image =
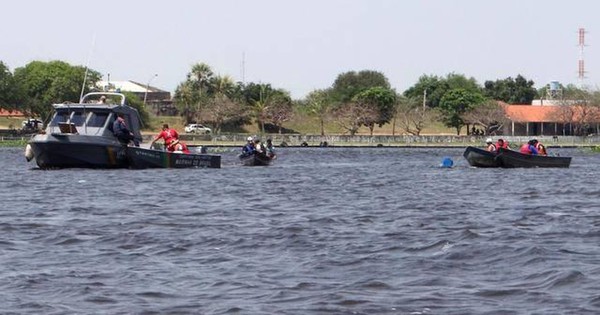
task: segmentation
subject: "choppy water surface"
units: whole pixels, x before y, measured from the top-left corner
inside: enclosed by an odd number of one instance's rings
[[[21,149],[0,149],[0,197],[3,202],[0,217],[0,301],[2,313],[35,314],[372,314],[598,314],[600,310],[600,189],[598,182],[600,156],[575,149],[553,150],[574,158],[570,169],[471,169],[461,155],[463,149],[395,149],[292,148],[279,150],[280,157],[271,168],[236,166],[236,150],[223,152],[223,169],[165,170],[40,170],[25,162]],[[456,163],[453,169],[437,168],[443,156],[451,156]]]

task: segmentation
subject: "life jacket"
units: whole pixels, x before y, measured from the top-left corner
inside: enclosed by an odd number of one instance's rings
[[[527,143],[523,144],[520,148],[520,153],[527,154],[532,154],[532,152],[530,148],[530,144]]]
[[[497,149],[504,148],[502,149],[506,149],[510,148],[508,146],[508,141],[505,140],[501,145],[500,142],[498,142],[496,143],[496,147]]]

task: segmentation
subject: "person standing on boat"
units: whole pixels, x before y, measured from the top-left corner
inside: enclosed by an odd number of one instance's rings
[[[150,145],[150,147],[152,147],[154,143],[160,139],[164,139],[164,145],[167,151],[171,151],[171,152],[175,151],[174,149],[174,145],[170,144],[175,140],[179,140],[179,135],[176,130],[172,129],[170,129],[168,124],[164,123],[166,124],[163,124],[161,132],[154,138]]]
[[[531,140],[526,143],[522,145],[520,149],[520,153],[524,154],[533,155],[538,155],[538,151],[535,147],[535,143],[534,140]]]
[[[135,146],[139,148],[139,142],[135,139],[134,135],[128,128],[125,122],[123,113],[117,113],[117,118],[113,124],[113,132],[115,136],[122,143],[127,145],[131,141],[133,141]]]
[[[491,138],[487,138],[486,141],[486,146],[487,144],[486,150],[489,152],[494,152],[494,154],[497,150],[496,146],[493,144],[493,140]]]
[[[533,139],[534,143],[534,146],[538,152],[538,154],[543,156],[547,156],[547,152],[545,146],[536,139]]]

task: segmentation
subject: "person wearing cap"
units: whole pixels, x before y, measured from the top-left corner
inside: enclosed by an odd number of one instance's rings
[[[169,128],[169,125],[165,123],[166,124],[163,124],[161,132],[156,136],[150,144],[150,147],[152,147],[154,143],[160,139],[164,139],[164,144],[167,151],[172,151],[170,152],[176,151],[172,148],[175,148],[170,144],[175,140],[179,140],[179,135],[176,130]]]
[[[535,147],[535,143],[534,140],[531,140],[526,143],[522,145],[520,149],[520,153],[524,154],[533,155],[538,155],[538,151]]]
[[[486,141],[487,148],[485,149],[489,152],[496,152],[497,150],[496,146],[494,144],[492,139],[491,138],[487,138]]]
[[[247,142],[245,145],[242,149],[243,155],[248,155],[256,153],[256,149],[254,145],[253,138],[254,137],[249,137],[247,138]]]
[[[538,154],[543,156],[547,156],[547,152],[545,146],[536,139],[533,139],[533,144],[535,148],[538,152]]]

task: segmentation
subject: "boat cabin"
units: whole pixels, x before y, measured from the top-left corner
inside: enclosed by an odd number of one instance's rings
[[[138,112],[136,109],[126,105],[125,94],[108,92],[103,93],[93,92],[85,95],[79,103],[74,103],[54,104],[53,106],[55,111],[51,120],[46,129],[46,133],[51,134],[76,134],[94,136],[113,136],[113,124],[117,117],[117,113],[123,113],[126,125],[134,133],[135,137],[141,139],[141,131],[142,123]],[[106,96],[106,103],[101,103],[97,101],[92,101],[96,96],[99,100],[101,96]]]

